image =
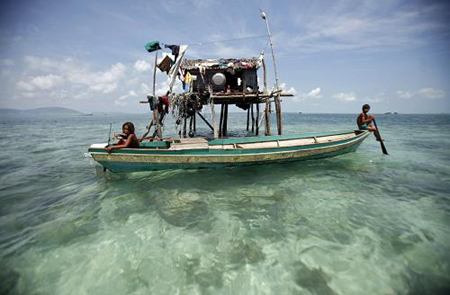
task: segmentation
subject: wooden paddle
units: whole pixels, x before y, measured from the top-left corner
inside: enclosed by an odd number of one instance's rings
[[[376,122],[374,118],[373,121],[374,125],[377,130],[376,132],[378,132],[378,135],[383,154],[388,155],[388,153],[383,141],[383,139],[382,139],[378,128]]]

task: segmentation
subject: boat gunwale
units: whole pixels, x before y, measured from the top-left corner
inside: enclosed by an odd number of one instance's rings
[[[278,153],[293,152],[302,150],[306,151],[314,149],[320,149],[335,145],[337,146],[366,138],[371,132],[364,130],[357,134],[353,137],[340,140],[326,142],[292,146],[288,147],[250,148],[236,148],[228,149],[230,148],[217,149],[201,148],[177,150],[163,149],[141,148],[121,149],[114,151],[111,153],[107,153],[104,148],[89,149],[89,154],[102,155],[139,156],[194,156],[207,157],[230,156],[236,156],[257,155]],[[212,153],[196,154],[192,154],[192,152],[200,152],[203,151],[212,151]],[[309,136],[307,137],[289,139],[291,140],[309,138],[314,138]],[[356,131],[351,132],[345,132],[340,134],[351,133],[356,133]],[[333,135],[341,135],[339,134],[330,134]],[[228,153],[220,153],[225,151]],[[150,152],[157,152],[155,153],[148,153]],[[244,153],[241,151],[247,151]],[[321,137],[326,137],[325,135]],[[256,152],[258,150],[261,152]]]

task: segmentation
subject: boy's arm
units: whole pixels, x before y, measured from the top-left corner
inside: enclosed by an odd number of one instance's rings
[[[128,136],[127,141],[123,144],[119,145],[115,145],[110,147],[105,148],[109,151],[107,152],[109,152],[114,149],[126,148],[130,146],[134,135],[134,137],[137,137],[133,134],[130,134],[132,135]]]

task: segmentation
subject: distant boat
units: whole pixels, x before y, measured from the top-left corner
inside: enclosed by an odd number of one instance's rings
[[[299,114],[302,114],[302,112],[299,112]]]
[[[391,112],[387,112],[384,114],[393,114]]]
[[[392,113],[395,114],[399,114],[396,112]]]

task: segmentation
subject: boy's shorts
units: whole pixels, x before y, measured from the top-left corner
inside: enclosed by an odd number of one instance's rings
[[[367,124],[361,124],[363,125],[359,125],[359,130],[368,130],[368,128]]]

